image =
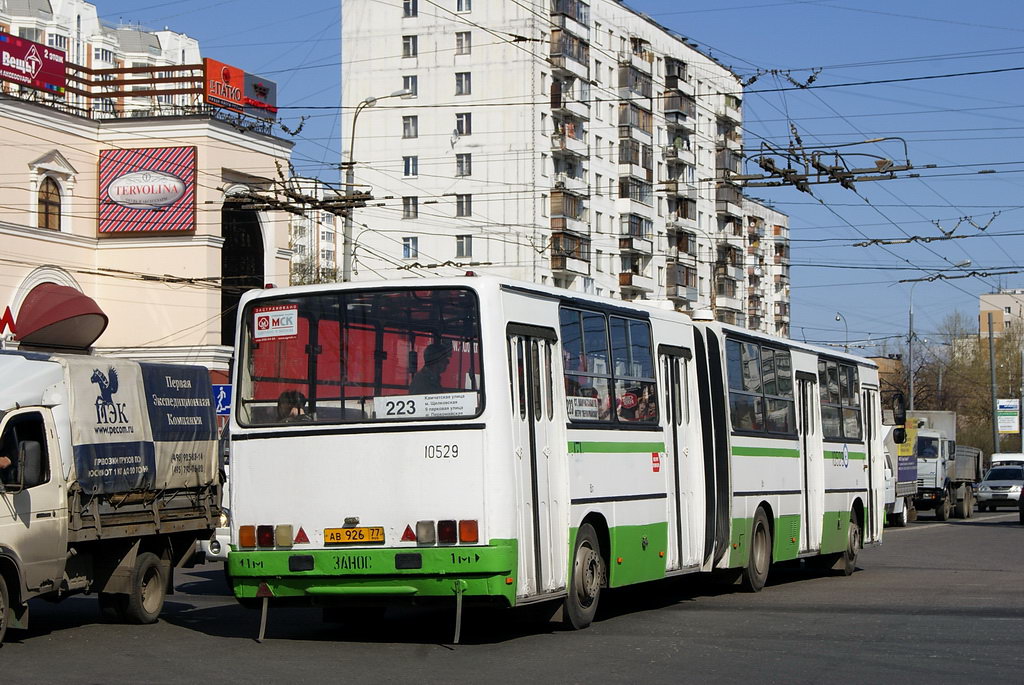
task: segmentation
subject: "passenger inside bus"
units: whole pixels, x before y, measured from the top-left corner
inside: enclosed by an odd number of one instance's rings
[[[288,390],[281,393],[277,402],[277,420],[286,422],[307,421],[311,420],[311,417],[305,413],[306,397],[302,393],[296,390]]]
[[[409,387],[409,393],[414,395],[431,394],[443,392],[441,381],[441,375],[448,366],[452,353],[451,344],[443,343],[432,343],[426,347],[423,353],[423,365],[415,374]]]

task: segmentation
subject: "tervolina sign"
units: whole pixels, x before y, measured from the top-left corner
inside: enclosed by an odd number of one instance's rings
[[[121,206],[137,209],[160,209],[174,204],[186,191],[186,183],[170,173],[146,170],[128,173],[115,178],[106,189],[110,200]]]

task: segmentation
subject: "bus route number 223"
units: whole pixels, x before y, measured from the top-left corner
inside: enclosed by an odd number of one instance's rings
[[[459,446],[456,444],[438,444],[434,445],[424,445],[424,457],[428,459],[447,459],[458,458],[459,454]]]

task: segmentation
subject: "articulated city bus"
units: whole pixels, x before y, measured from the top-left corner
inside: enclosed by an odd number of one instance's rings
[[[772,563],[805,558],[852,573],[859,548],[882,537],[884,466],[877,368],[864,359],[652,307],[499,279],[473,277],[311,286],[249,292],[240,304],[232,433],[232,542],[228,565],[235,597],[268,605],[298,603],[356,608],[411,600],[492,601],[508,607],[560,599],[568,626],[589,626],[603,590],[686,573],[730,569],[753,592],[763,588]]]

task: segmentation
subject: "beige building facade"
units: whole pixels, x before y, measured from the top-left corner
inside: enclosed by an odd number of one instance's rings
[[[248,209],[244,201],[232,201],[233,194],[267,189],[275,182],[279,163],[286,167],[292,143],[250,131],[243,131],[205,115],[95,120],[58,111],[44,103],[26,102],[10,96],[0,99],[0,128],[4,133],[4,177],[0,185],[0,307],[6,307],[15,324],[5,321],[2,333],[5,347],[22,345],[30,331],[18,330],[18,323],[36,320],[40,312],[25,312],[25,303],[47,307],[29,296],[44,283],[72,288],[95,301],[107,316],[109,323],[93,347],[98,352],[137,359],[202,363],[216,370],[227,371],[237,298],[246,288],[288,284],[289,260],[288,222],[283,213]],[[137,173],[147,172],[147,161],[167,152],[186,151],[194,161],[194,173],[183,181],[194,197],[194,207],[184,212],[185,225],[170,223],[168,208],[155,206],[126,214],[117,230],[101,233],[101,211],[109,209],[110,187],[100,193],[100,158],[102,153],[137,153],[129,162]],[[48,340],[35,346],[59,346],[60,340]]]

